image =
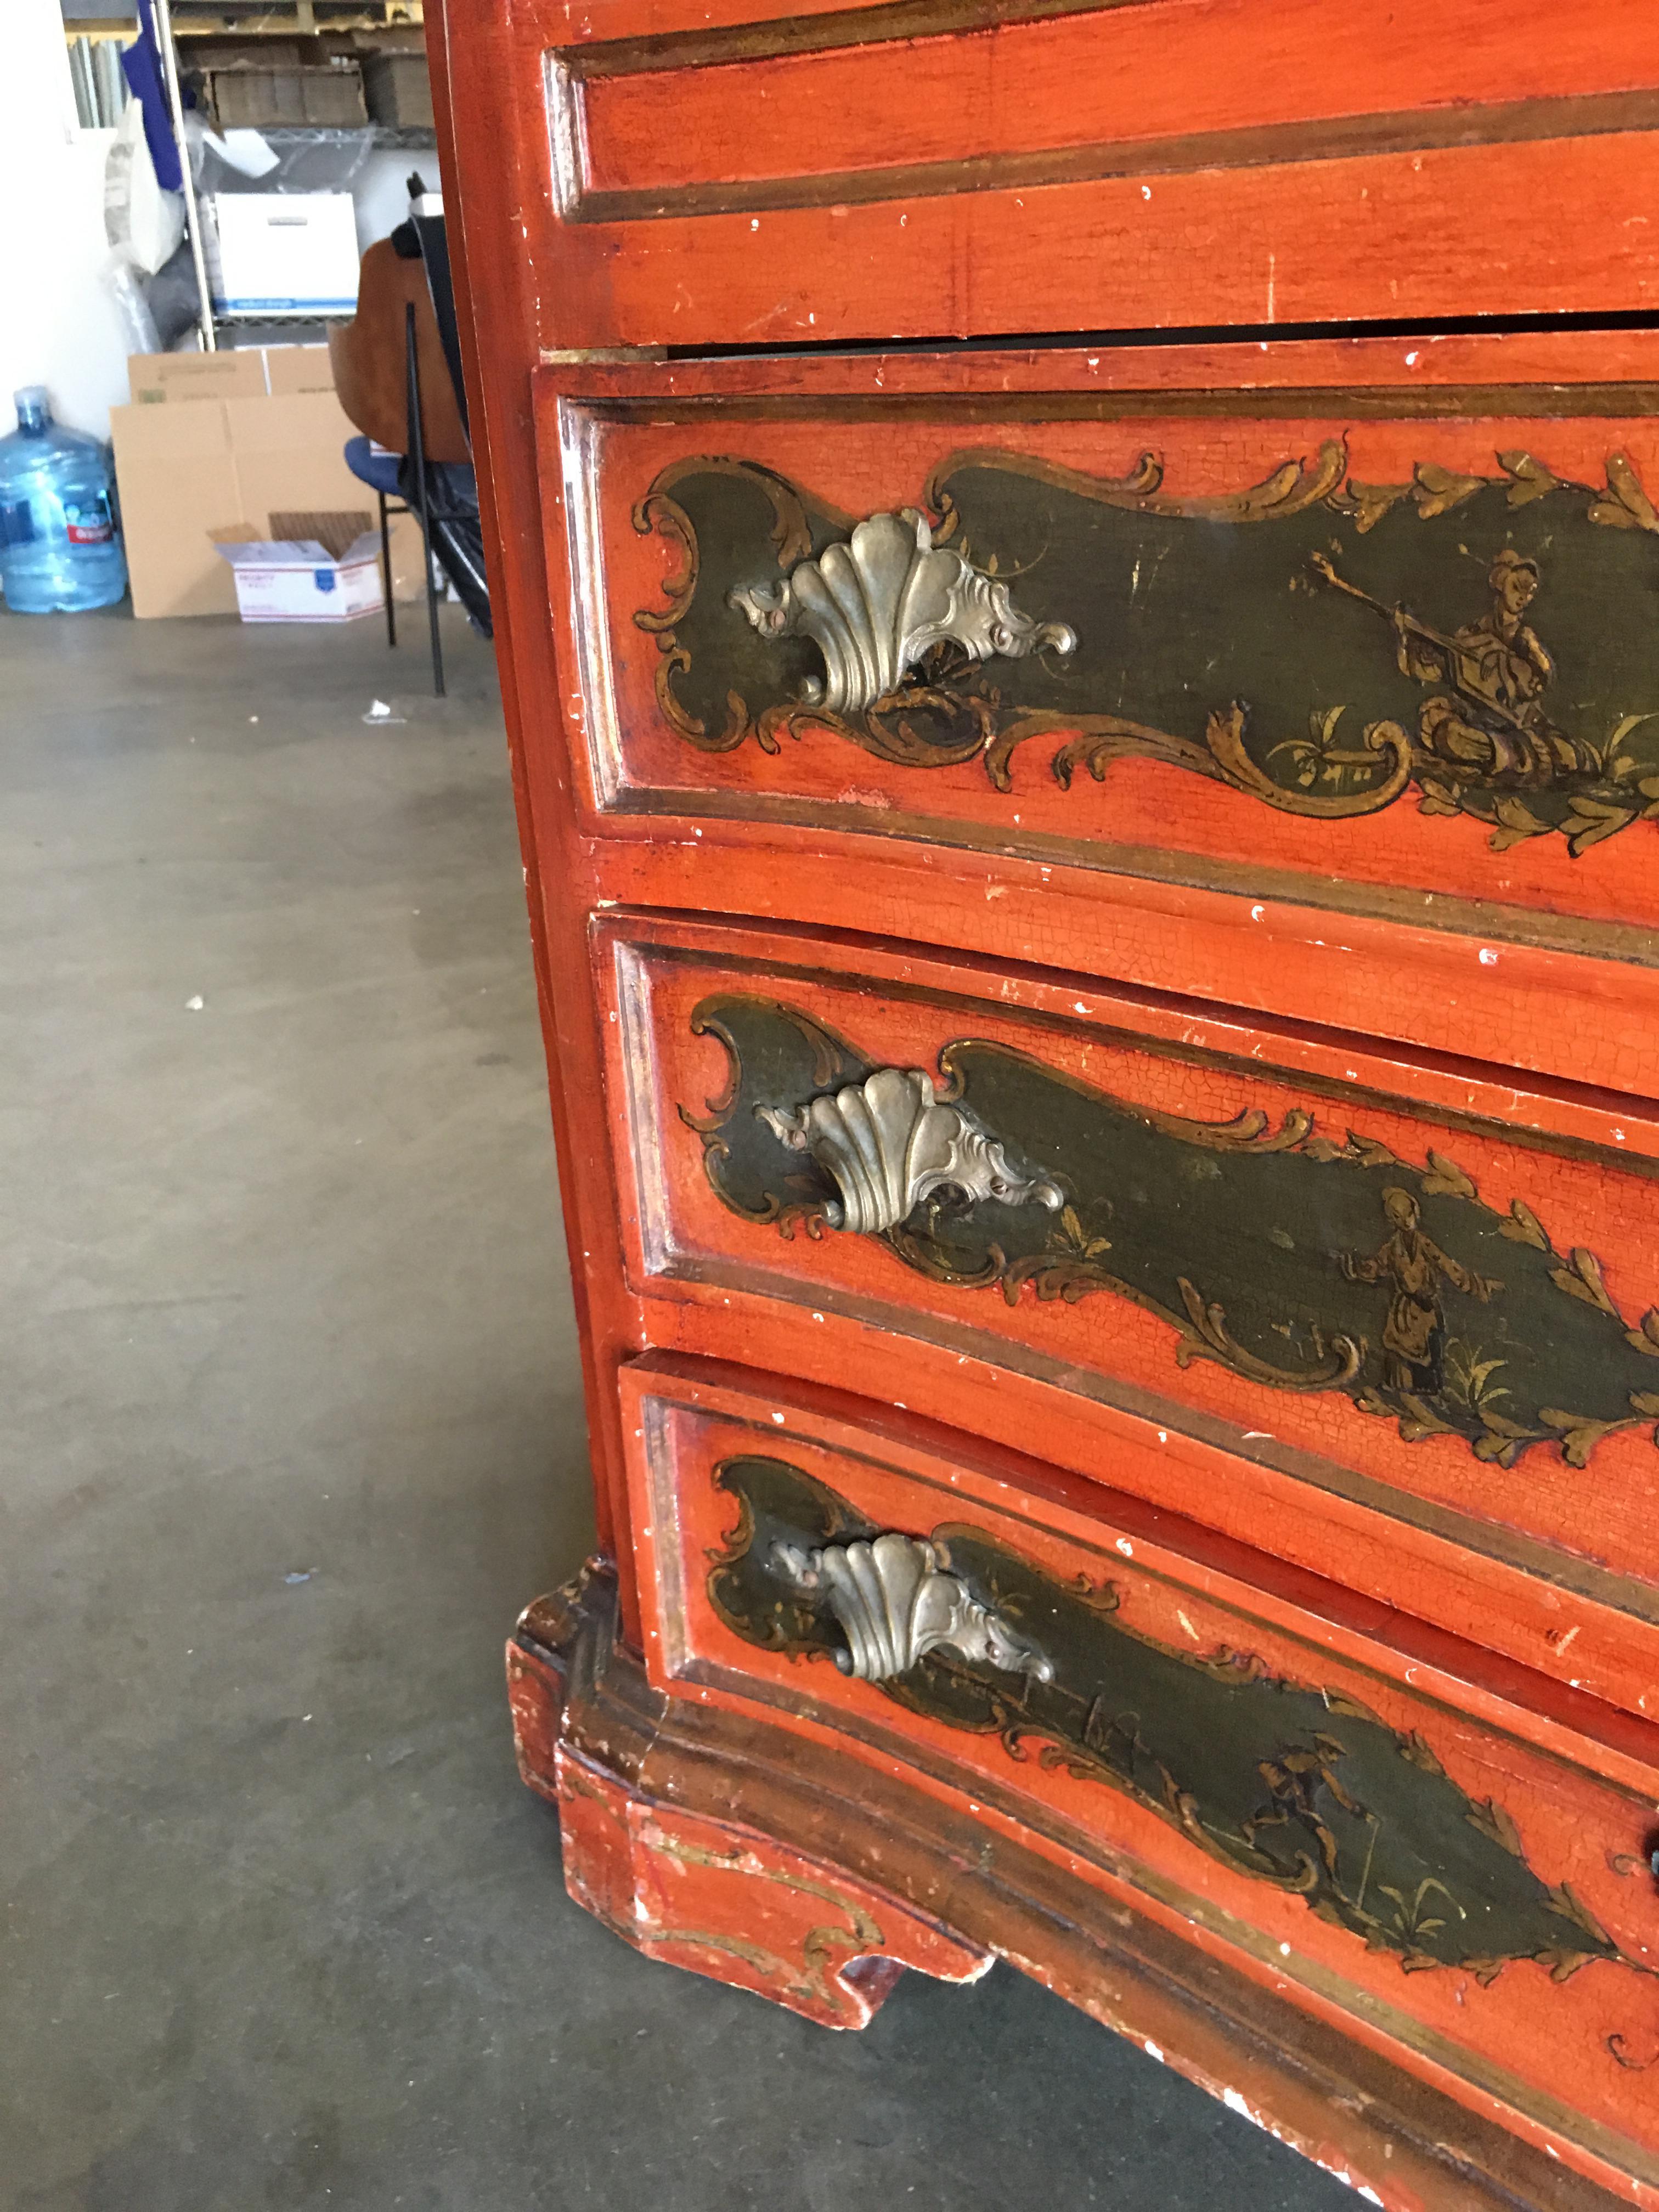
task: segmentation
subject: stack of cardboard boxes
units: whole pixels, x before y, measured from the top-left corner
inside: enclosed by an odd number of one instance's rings
[[[178,55],[199,108],[216,128],[313,126],[334,129],[360,128],[370,122],[392,128],[433,127],[434,120],[423,32],[418,25],[392,25],[288,36],[196,30],[181,20]]]
[[[265,537],[271,514],[372,513],[374,495],[346,468],[343,447],[355,433],[335,394],[326,346],[294,346],[132,357],[128,366],[131,404],[112,410],[112,434],[135,616],[148,618],[238,612],[236,575],[217,544],[237,536]],[[392,582],[395,597],[413,597],[422,588],[419,530],[410,517],[397,517],[392,525]]]

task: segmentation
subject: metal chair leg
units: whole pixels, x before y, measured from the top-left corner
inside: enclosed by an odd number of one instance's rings
[[[444,696],[446,692],[436,589],[430,535],[415,309],[412,301],[405,307],[407,434],[416,490],[416,503],[423,545],[434,696]]]
[[[397,643],[395,610],[390,544],[388,509],[385,491],[377,488],[388,647],[395,649]]]

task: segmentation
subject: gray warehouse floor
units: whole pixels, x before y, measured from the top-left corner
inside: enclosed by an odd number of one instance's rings
[[[489,651],[457,626],[448,702],[429,698],[418,646],[390,656],[374,622],[337,632],[129,618],[0,618],[0,1000],[7,1230],[3,1250],[0,1874],[0,2205],[37,2212],[252,2212],[269,2206],[483,2212],[601,2204],[659,2212],[1114,2207],[1115,2212],[1309,2212],[1354,2202],[1341,2186],[1011,1971],[958,1990],[908,1976],[864,2036],[830,2036],[744,1995],[637,1957],[565,1899],[552,1814],[518,1784],[506,1727],[500,1650],[518,1607],[577,1565],[587,1538],[583,1421],[498,700]],[[407,720],[379,728],[360,719],[377,692]]]

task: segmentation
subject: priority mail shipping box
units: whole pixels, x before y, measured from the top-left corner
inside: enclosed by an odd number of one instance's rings
[[[112,434],[135,616],[143,618],[238,612],[232,568],[216,554],[210,532],[277,510],[347,510],[372,502],[372,495],[345,466],[343,447],[355,431],[331,390],[131,405],[112,410]]]
[[[272,513],[268,520],[269,537],[261,537],[247,524],[215,533],[216,551],[229,564],[234,576],[240,617],[246,623],[340,623],[379,611],[384,605],[379,532],[368,527],[365,514],[293,517]],[[288,534],[314,528],[315,536]]]

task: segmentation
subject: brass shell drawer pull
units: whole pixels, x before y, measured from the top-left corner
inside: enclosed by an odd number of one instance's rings
[[[970,566],[956,550],[933,545],[930,524],[915,508],[867,517],[853,529],[849,544],[831,544],[817,558],[800,561],[781,584],[734,591],[729,601],[763,637],[805,635],[818,646],[826,675],[806,679],[801,703],[838,714],[864,714],[891,694],[935,647],[948,644],[975,665],[994,658],[1022,659],[1047,647],[1063,658],[1073,653],[1078,641],[1067,624],[1035,621],[1013,605],[1006,583]]]
[[[971,1202],[991,1197],[1012,1206],[1031,1201],[1057,1212],[1064,1203],[1063,1193],[1051,1180],[1023,1173],[1010,1162],[1004,1146],[963,1109],[939,1100],[931,1078],[923,1071],[881,1068],[863,1081],[791,1110],[757,1106],[757,1116],[792,1149],[806,1151],[832,1176],[841,1197],[823,1211],[830,1225],[859,1234],[880,1234],[898,1225],[930,1194],[947,1185],[961,1189]]]
[[[975,1597],[961,1578],[945,1571],[937,1547],[928,1542],[890,1531],[872,1540],[806,1550],[781,1543],[773,1547],[772,1562],[798,1591],[823,1599],[848,1638],[848,1650],[834,1654],[841,1672],[876,1683],[902,1674],[934,1649],[949,1648],[967,1661],[1049,1681],[1054,1673],[1050,1661]]]

